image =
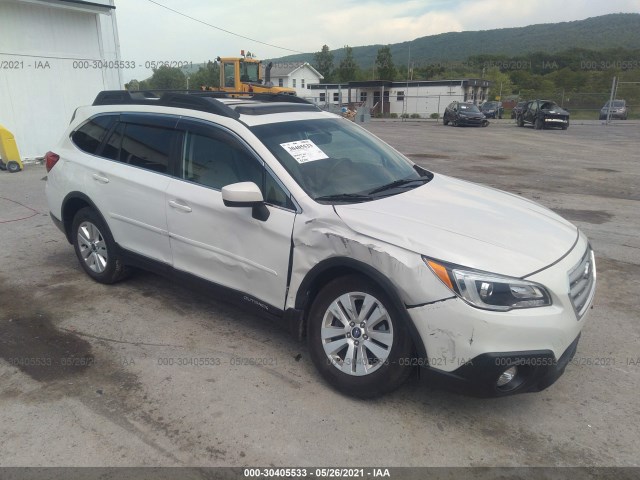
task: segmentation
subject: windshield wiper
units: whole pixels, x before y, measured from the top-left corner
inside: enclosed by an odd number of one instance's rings
[[[319,201],[335,201],[356,202],[372,200],[370,194],[347,193],[341,193],[339,194],[327,195],[314,198],[314,200]]]
[[[402,179],[396,180],[388,184],[379,187],[372,190],[367,193],[371,195],[395,188],[403,186],[408,185],[415,182],[426,182],[431,179],[427,177],[420,177],[422,178]]]

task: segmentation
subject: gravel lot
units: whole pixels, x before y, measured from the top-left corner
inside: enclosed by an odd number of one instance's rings
[[[374,121],[366,127],[420,164],[435,171],[521,194],[557,211],[584,230],[596,251],[599,283],[594,305],[575,358],[560,381],[544,392],[497,399],[476,399],[439,390],[416,378],[396,393],[374,401],[352,400],[333,391],[316,374],[304,344],[298,343],[279,327],[231,305],[143,271],[115,287],[96,284],[81,271],[72,248],[50,221],[44,194],[44,166],[29,166],[20,174],[0,174],[0,466],[246,466],[638,466],[640,462],[640,327],[638,322],[640,307],[640,124],[628,121],[606,127],[596,122],[570,126],[568,131],[537,131],[502,120],[483,128],[454,128],[427,121]],[[16,358],[33,359],[30,365],[14,365]]]

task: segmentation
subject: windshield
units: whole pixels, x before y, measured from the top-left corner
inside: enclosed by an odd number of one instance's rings
[[[479,113],[479,109],[475,105],[471,104],[459,104],[460,111],[469,112]]]
[[[612,105],[612,108],[621,108],[625,106],[625,102],[623,101],[614,101]],[[611,102],[607,101],[604,106],[603,108],[609,108],[609,103]]]
[[[562,109],[556,103],[552,102],[544,102],[540,107],[542,109],[549,110],[553,110]]]
[[[396,151],[350,121],[338,118],[297,121],[262,125],[251,129],[309,196],[322,203],[349,202],[361,202],[401,192],[421,185],[432,178],[432,174],[416,166]]]
[[[483,104],[482,108],[485,109],[494,109],[498,107],[498,106],[497,102],[488,102],[484,104]]]

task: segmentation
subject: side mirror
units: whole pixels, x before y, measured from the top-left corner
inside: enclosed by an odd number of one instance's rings
[[[252,182],[241,182],[228,185],[222,188],[222,197],[224,205],[228,207],[252,207],[252,217],[261,221],[266,221],[269,217],[270,213],[264,202],[264,199],[258,186]]]

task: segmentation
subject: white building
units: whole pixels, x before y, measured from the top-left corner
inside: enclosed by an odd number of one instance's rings
[[[0,123],[14,133],[22,157],[31,158],[42,156],[55,145],[66,128],[76,107],[92,103],[98,91],[124,88],[119,67],[120,55],[115,13],[114,0],[1,0],[0,5],[0,65]]]
[[[342,84],[316,84],[308,85],[306,91],[298,95],[312,101],[322,107],[338,109],[343,106],[357,106],[361,104],[371,109],[377,114],[395,114],[399,116],[403,114],[417,114],[426,119],[433,113],[443,114],[445,109],[452,101],[469,102],[479,105],[488,99],[490,81],[479,79],[459,79],[457,80],[411,81],[396,82],[379,80],[375,81],[355,81]]]
[[[274,62],[270,74],[271,82],[276,86],[292,88],[296,90],[297,95],[303,97],[307,97],[308,85],[317,84],[324,78],[313,66],[306,62],[302,63],[298,62]]]

